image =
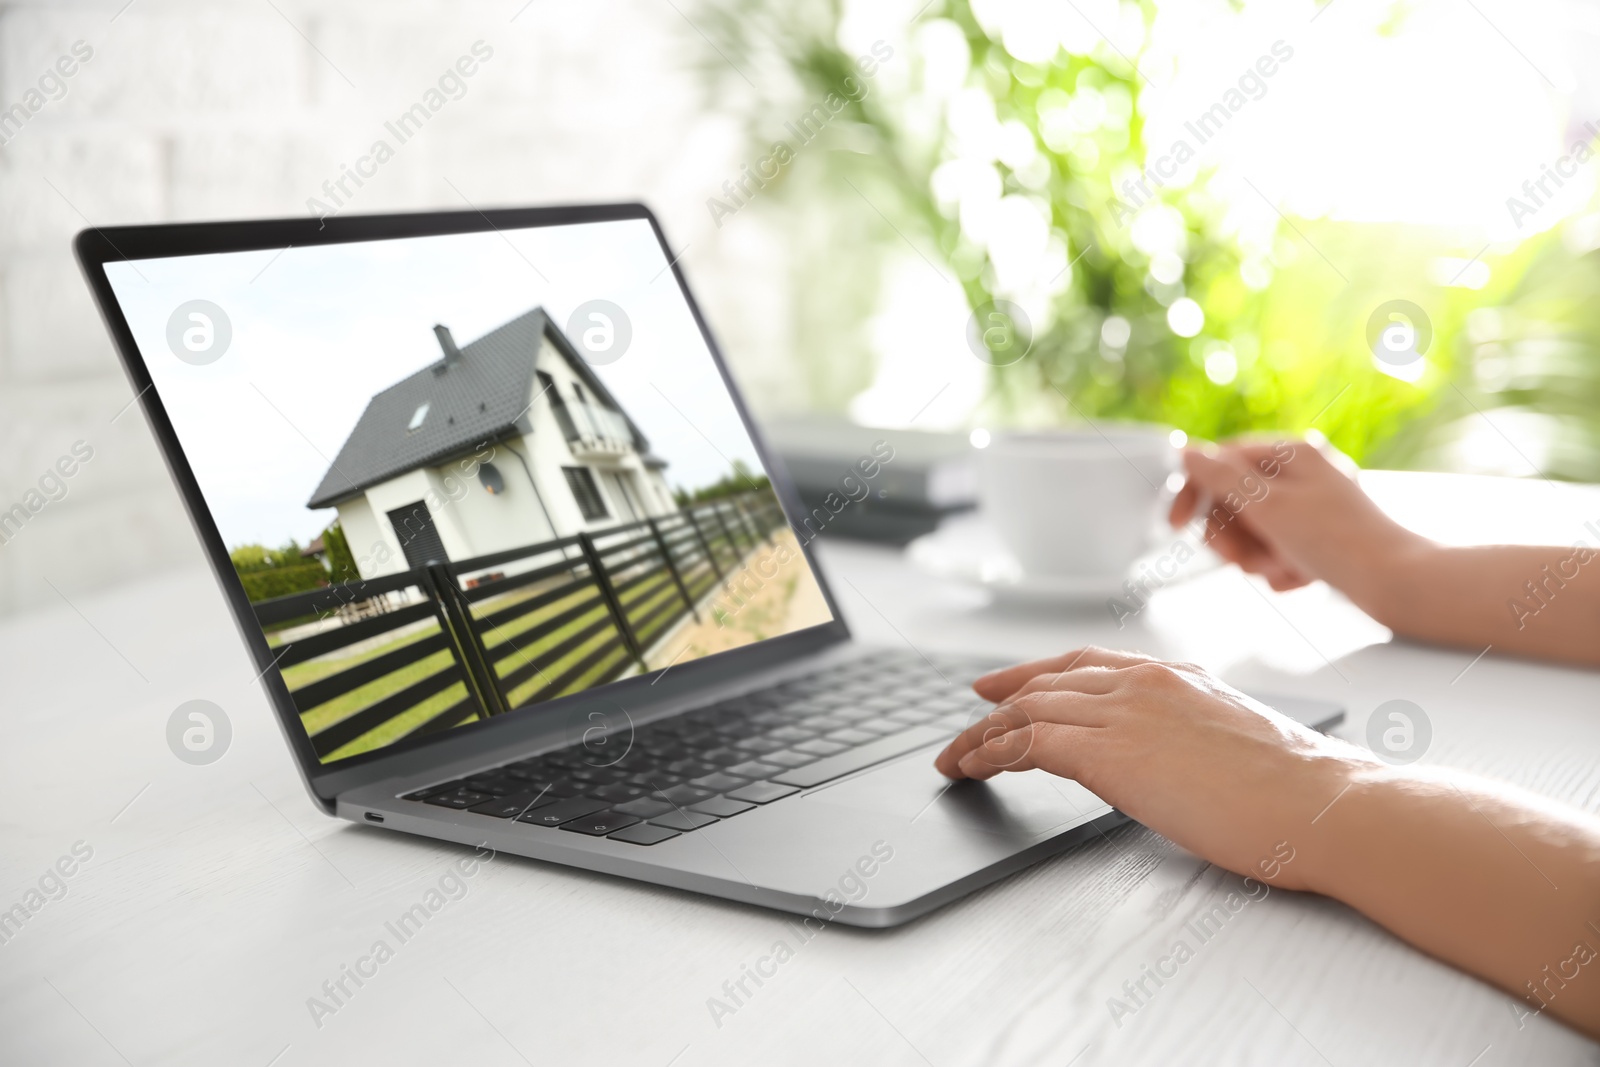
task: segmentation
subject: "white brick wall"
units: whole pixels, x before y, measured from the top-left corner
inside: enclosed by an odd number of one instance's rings
[[[0,110],[10,106],[79,39],[94,48],[60,100],[50,101],[0,152],[0,510],[10,506],[79,438],[94,445],[95,459],[0,552],[0,615],[90,588],[199,558],[197,547],[137,407],[110,422],[132,397],[68,252],[70,236],[85,225],[303,214],[306,202],[479,38],[496,51],[456,99],[362,189],[351,211],[462,207],[451,182],[478,205],[642,198],[662,215],[709,313],[758,407],[792,401],[798,384],[785,339],[791,279],[772,225],[749,211],[717,231],[704,204],[743,160],[737,100],[707,102],[696,68],[705,44],[671,5],[655,0],[535,1],[511,22],[524,0],[235,0],[211,3],[152,0],[85,2],[0,0]]]

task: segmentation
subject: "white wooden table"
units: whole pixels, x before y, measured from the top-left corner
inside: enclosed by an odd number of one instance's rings
[[[1188,921],[1240,884],[1136,826],[1040,865],[906,927],[877,933],[830,927],[802,946],[735,1014],[715,1023],[706,1003],[788,932],[783,916],[514,858],[495,858],[318,1027],[306,1002],[358,958],[467,851],[326,819],[306,800],[211,579],[196,569],[105,593],[75,595],[68,576],[50,576],[72,602],[0,625],[0,698],[7,740],[0,752],[0,910],[19,902],[76,843],[93,854],[0,948],[0,1064],[350,1065],[675,1064],[1321,1064],[1556,1065],[1600,1062],[1600,1049],[1547,1019],[1518,1020],[1513,1000],[1411,950],[1338,903],[1277,891],[1241,911],[1132,1014],[1114,1021],[1107,1002],[1169,950]],[[1600,811],[1600,674],[1402,644],[1321,586],[1277,596],[1224,569],[1164,590],[1137,623],[1118,633],[1107,611],[1018,613],[988,605],[982,593],[924,579],[893,552],[839,542],[824,552],[852,623],[868,639],[1022,655],[1046,653],[1090,641],[1201,661],[1236,683],[1338,699],[1351,709],[1343,735],[1359,739],[1371,709],[1392,697],[1416,701],[1432,720],[1431,760],[1500,776]],[[1452,538],[1573,542],[1600,512],[1600,490],[1425,476],[1372,477],[1374,492],[1415,527]],[[178,762],[164,741],[168,715],[193,697],[221,704],[235,727],[230,751],[203,768]]]

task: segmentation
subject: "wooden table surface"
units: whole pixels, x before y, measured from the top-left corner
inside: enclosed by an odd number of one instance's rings
[[[56,574],[60,605],[0,624],[0,696],[9,740],[0,750],[0,909],[31,909],[0,945],[0,1064],[346,1065],[693,1064],[1331,1064],[1337,1067],[1600,1063],[1600,1048],[1545,1018],[1520,1018],[1519,1003],[1416,952],[1336,902],[1278,891],[1248,903],[1203,943],[1188,924],[1242,884],[1136,826],[1041,864],[905,927],[879,932],[830,927],[801,944],[779,914],[501,855],[456,883],[445,876],[470,851],[327,819],[307,801],[212,579],[196,569],[82,595]],[[1350,711],[1341,735],[1359,740],[1374,707],[1396,697],[1421,705],[1433,728],[1426,760],[1503,777],[1592,811],[1600,810],[1600,673],[1401,644],[1322,586],[1278,595],[1226,568],[1169,587],[1120,632],[1104,608],[1015,611],[991,604],[984,593],[919,575],[895,551],[839,542],[823,553],[853,627],[865,638],[890,644],[1032,656],[1091,641],[1199,661],[1237,684],[1342,700]],[[1450,540],[1576,541],[1600,514],[1600,490],[1442,476],[1374,475],[1367,482],[1386,507],[1420,530]],[[223,707],[235,731],[227,755],[207,767],[182,764],[166,746],[166,720],[180,703],[200,697]],[[794,954],[732,1011],[715,1018],[709,1004],[782,938]],[[382,938],[394,951],[329,1014],[307,1005]],[[385,925],[442,884],[453,893],[416,935],[398,944]],[[1193,955],[1136,1001],[1124,990],[1183,938]]]

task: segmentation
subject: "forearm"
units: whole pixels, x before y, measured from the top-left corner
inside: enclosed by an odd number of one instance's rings
[[[1584,664],[1600,664],[1600,551],[1558,547],[1512,546],[1447,547],[1414,537],[1399,550],[1378,555],[1362,573],[1338,584],[1359,606],[1396,633],[1416,639],[1475,649],[1491,646],[1498,651]]]
[[[1307,887],[1344,901],[1408,942],[1519,997],[1530,1014],[1549,1013],[1594,1036],[1600,1036],[1600,821],[1508,787],[1448,771],[1385,768],[1358,772],[1348,790],[1320,815],[1306,837]]]

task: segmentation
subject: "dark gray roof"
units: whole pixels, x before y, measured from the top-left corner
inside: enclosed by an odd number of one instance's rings
[[[329,507],[369,487],[409,471],[476,450],[481,445],[531,430],[530,409],[540,337],[547,336],[594,392],[620,411],[620,407],[540,306],[460,348],[460,359],[443,358],[374,395],[306,506],[312,509]],[[419,407],[426,402],[430,407],[421,425],[414,432],[407,429]],[[636,447],[646,452],[648,444],[635,426]]]

